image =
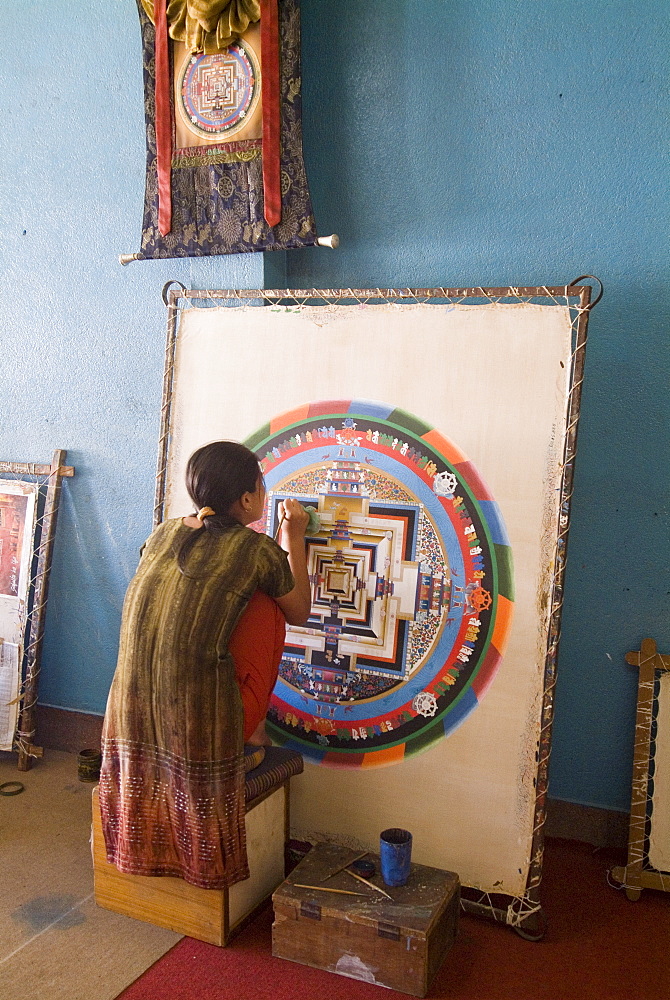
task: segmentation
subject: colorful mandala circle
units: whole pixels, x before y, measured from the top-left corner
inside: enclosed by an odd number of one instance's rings
[[[311,403],[276,418],[245,441],[260,457],[269,494],[263,530],[274,535],[279,501],[290,495],[319,511],[320,529],[306,540],[313,606],[305,627],[290,626],[269,713],[269,730],[275,741],[295,748],[315,763],[346,768],[392,764],[425,748],[457,727],[478,704],[499,666],[511,622],[513,604],[511,551],[499,509],[471,462],[441,434],[404,411],[378,403],[358,400]]]
[[[180,97],[178,105],[181,118],[190,130],[201,136],[220,140],[222,136],[229,136],[243,128],[256,105],[260,94],[260,71],[257,58],[253,49],[247,42],[239,41],[224,51],[211,54],[188,54],[181,68],[178,90]]]

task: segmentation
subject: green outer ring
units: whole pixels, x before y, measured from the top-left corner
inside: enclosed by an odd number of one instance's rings
[[[422,434],[434,429],[401,409],[394,409],[386,420],[369,414],[358,414],[359,418],[367,418],[379,424],[402,429],[426,450],[439,458],[459,479],[459,484],[464,486],[470,500],[477,510],[486,538],[489,551],[492,555],[493,589],[495,596],[492,614],[485,642],[485,649],[489,647],[496,621],[498,606],[498,554],[501,548],[506,549],[507,577],[512,583],[511,546],[496,545],[492,540],[489,529],[478,502],[469,485],[457,474],[454,465],[416,432],[413,427],[423,428]],[[413,738],[388,742],[380,750],[403,744],[408,747],[421,737],[433,732],[436,726],[463,699],[482,666],[484,657],[480,657],[479,663],[470,677],[470,682],[458,695],[434,720],[434,725],[417,734]],[[302,426],[312,418],[308,417],[285,425],[272,433],[270,421],[244,441],[245,446],[258,453],[266,442],[280,434]],[[345,416],[357,416],[355,412],[345,414],[339,413],[319,413],[313,420],[341,419]],[[408,757],[432,744],[445,732],[441,725],[440,731],[421,747],[405,752]],[[356,754],[355,750],[334,747],[329,745],[325,753]],[[394,423],[389,419],[395,414],[401,414],[413,423],[411,427],[401,422]],[[300,737],[286,734],[286,741],[291,740],[312,748],[314,744],[304,741]],[[375,748],[360,752],[374,754]],[[268,719],[268,725],[277,730],[276,726]],[[513,595],[507,599],[513,600]]]

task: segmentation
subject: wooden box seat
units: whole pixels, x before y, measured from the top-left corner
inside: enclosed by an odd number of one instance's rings
[[[247,851],[251,878],[223,890],[204,889],[172,877],[150,877],[126,874],[107,862],[101,822],[97,786],[93,791],[93,835],[92,840],[95,900],[101,907],[172,930],[187,936],[221,946],[255,916],[285,877],[284,855],[289,833],[289,779],[303,770],[303,761],[299,752],[268,746],[263,762],[247,775],[245,785]]]

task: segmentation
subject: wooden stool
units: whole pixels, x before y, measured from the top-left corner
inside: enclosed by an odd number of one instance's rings
[[[93,836],[92,840],[95,901],[101,907],[175,931],[183,935],[221,946],[257,915],[285,876],[285,848],[289,835],[289,778],[303,770],[302,757],[295,752],[269,747],[263,764],[247,775],[246,790],[247,803],[246,832],[250,878],[231,887],[220,890],[204,889],[173,877],[148,877],[122,873],[106,860],[97,786],[93,791]]]

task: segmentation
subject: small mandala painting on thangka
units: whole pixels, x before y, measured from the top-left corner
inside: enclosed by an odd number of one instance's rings
[[[306,540],[313,607],[305,627],[290,626],[269,713],[269,729],[274,739],[297,750],[316,763],[345,768],[393,764],[453,731],[478,704],[498,668],[509,629],[513,602],[511,552],[499,508],[475,468],[455,445],[414,416],[393,407],[361,400],[316,403],[277,418],[246,441],[260,456],[268,494],[263,530],[274,535],[280,501],[290,496],[319,511],[319,528]]]
[[[299,0],[203,0],[196,8],[183,0],[137,0],[142,31],[147,152],[145,199],[141,249],[135,259],[217,255],[313,246],[317,237],[302,153]]]

